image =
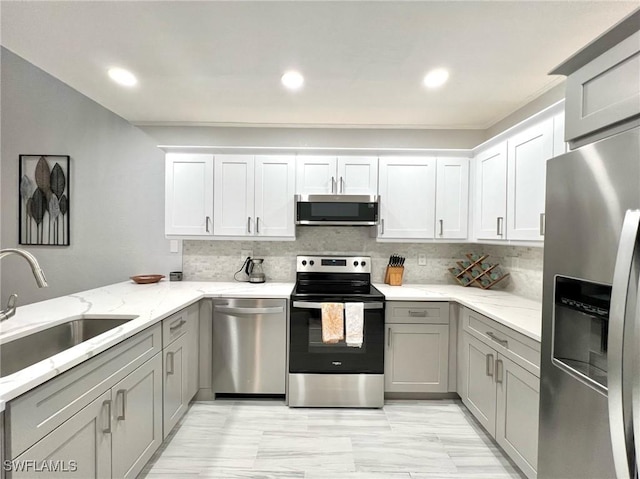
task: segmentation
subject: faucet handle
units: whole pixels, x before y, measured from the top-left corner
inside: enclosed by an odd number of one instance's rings
[[[7,309],[10,310],[15,309],[16,307],[18,295],[16,294],[11,294],[8,300],[7,305]]]

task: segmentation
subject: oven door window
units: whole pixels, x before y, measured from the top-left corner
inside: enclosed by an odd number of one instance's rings
[[[290,372],[295,373],[371,373],[382,374],[384,367],[384,309],[372,310],[366,309],[365,314],[362,347],[350,347],[343,341],[333,344],[322,343],[322,330],[321,311],[316,309],[295,308],[291,307],[290,340]]]

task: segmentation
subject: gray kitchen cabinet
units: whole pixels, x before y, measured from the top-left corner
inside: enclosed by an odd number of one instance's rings
[[[4,412],[0,412],[0,479],[5,479],[5,471],[3,466],[4,464]]]
[[[535,478],[537,473],[539,387],[539,350],[535,351],[534,341],[514,331],[505,332],[506,328],[464,307],[462,318],[462,346],[459,358],[459,393],[465,405],[482,425],[529,478]]]
[[[112,388],[112,473],[114,478],[135,478],[163,441],[162,408],[162,356],[159,352],[150,360],[130,374]]]
[[[436,302],[388,302],[386,312],[385,391],[392,393],[443,393],[448,391],[449,319],[448,303]]]
[[[506,357],[499,355],[496,371],[497,395],[497,409],[495,439],[498,443],[525,473],[530,478],[536,477],[538,445],[539,382],[538,378]]]
[[[491,435],[495,437],[496,417],[496,405],[497,392],[494,377],[495,362],[497,353],[491,348],[469,334],[465,332],[463,338],[462,362],[464,371],[463,378],[463,390],[459,392],[463,402],[481,424]]]
[[[579,146],[578,141],[585,136],[602,130],[610,126],[640,117],[640,36],[640,32],[636,32],[605,51],[577,69],[575,60],[570,59],[551,73],[568,75],[566,83],[566,112],[565,139],[571,143],[573,148]],[[590,45],[584,48],[588,55]],[[603,34],[602,41],[609,41]]]
[[[182,416],[186,412],[189,402],[197,392],[198,375],[199,343],[197,336],[199,329],[199,304],[196,303],[163,320],[163,388],[162,392],[163,402],[163,421],[164,437],[166,438]]]
[[[163,413],[164,433],[165,439],[188,408],[189,399],[187,396],[187,378],[188,374],[187,367],[186,337],[182,336],[163,350],[164,375],[163,386],[163,391],[164,409]]]
[[[15,459],[15,464],[21,464],[21,461],[36,461],[39,467],[60,467],[56,473],[44,472],[36,472],[31,468],[24,467],[22,471],[17,470],[10,473],[10,477],[14,479],[32,477],[79,478],[87,479],[100,478],[110,478],[112,474],[112,440],[110,415],[112,411],[111,390],[104,392],[66,422],[32,446]],[[34,463],[27,462],[22,464],[26,466]]]

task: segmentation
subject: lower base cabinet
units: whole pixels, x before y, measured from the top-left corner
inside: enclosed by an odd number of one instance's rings
[[[387,324],[387,331],[385,357],[385,392],[410,392],[439,393],[448,391],[448,362],[449,326],[445,324]]]
[[[135,478],[162,442],[162,359],[159,353],[123,379],[22,454],[16,458],[16,468],[21,467],[22,471],[16,470],[11,473],[10,478],[44,477],[51,478]]]
[[[111,390],[104,393],[45,437],[12,461],[13,469],[8,475],[16,479],[43,477],[60,479],[65,478],[80,478],[87,479],[108,478],[112,477]]]
[[[182,336],[163,349],[164,364],[164,389],[163,393],[164,403],[164,437],[166,438],[188,408],[189,399],[187,395],[187,379],[188,375],[187,368],[186,336]]]
[[[465,405],[482,425],[529,478],[535,478],[537,467],[539,392],[539,378],[465,331],[463,335],[463,368],[465,372],[463,388],[460,394]]]

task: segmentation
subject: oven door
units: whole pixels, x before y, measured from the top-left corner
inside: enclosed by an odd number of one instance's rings
[[[362,347],[348,347],[344,341],[334,344],[324,344],[322,339],[321,302],[292,301],[290,312],[290,330],[289,369],[291,373],[305,373],[356,374],[360,373],[383,374],[384,370],[384,302],[364,302],[364,319],[363,342]]]

